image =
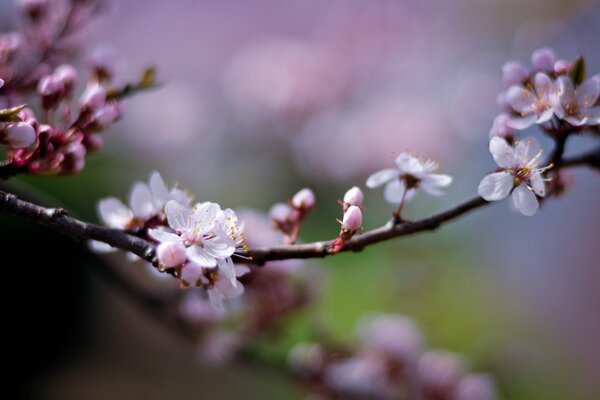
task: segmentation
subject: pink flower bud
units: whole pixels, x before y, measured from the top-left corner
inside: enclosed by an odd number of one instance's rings
[[[553,71],[554,66],[556,59],[556,54],[552,49],[548,47],[544,47],[533,52],[531,58],[532,66],[535,71],[542,71],[549,72]]]
[[[349,207],[343,217],[342,224],[342,230],[347,232],[354,233],[359,230],[362,226],[362,212],[358,206],[354,206],[354,205]]]
[[[291,202],[293,206],[297,209],[307,211],[311,209],[315,206],[315,196],[313,191],[308,188],[304,188],[294,195]]]
[[[85,165],[85,157],[87,152],[85,146],[81,143],[78,142],[70,144],[65,150],[64,153],[65,157],[63,163],[63,173],[75,174],[80,172],[84,169]]]
[[[95,123],[102,129],[106,128],[114,122],[120,115],[117,105],[113,102],[104,105],[98,108],[93,114],[92,118]]]
[[[569,73],[571,68],[571,64],[569,61],[562,59],[555,61],[553,68],[555,73],[561,75],[565,75]]]
[[[515,134],[515,130],[509,126],[509,122],[511,121],[511,117],[507,114],[503,114],[505,113],[499,115],[494,119],[492,127],[489,133],[490,140],[493,136],[498,136],[504,138],[514,138]]]
[[[4,129],[3,139],[10,147],[17,148],[24,148],[28,147],[35,142],[36,136],[36,132],[32,126],[24,122],[20,122],[11,125]]]
[[[511,104],[507,101],[505,92],[500,92],[502,93],[499,93],[496,100],[498,107],[502,110],[506,112],[512,112],[513,110]]]
[[[502,68],[503,80],[505,86],[509,87],[513,85],[520,84],[522,83],[528,78],[529,74],[525,68],[519,63],[515,61],[511,61],[504,64]]]
[[[115,55],[115,51],[113,47],[108,45],[103,45],[95,48],[91,54],[90,53],[89,61],[92,67],[100,79],[111,78],[109,77],[113,74],[116,56]]]
[[[45,75],[39,80],[37,89],[38,93],[41,97],[42,104],[43,108],[48,109],[54,108],[57,104],[64,92],[64,86],[61,81],[57,79],[52,75]]]
[[[159,261],[163,264],[168,267],[173,267],[181,265],[185,263],[187,259],[185,246],[181,243],[175,242],[161,242],[157,247],[157,256]]]
[[[4,84],[4,80],[0,78],[0,88],[2,88]]]
[[[417,367],[417,374],[420,382],[427,391],[432,391],[444,393],[451,393],[463,376],[465,371],[465,367],[463,359],[456,355],[445,351],[428,351],[419,359]]]
[[[92,134],[87,134],[84,139],[84,144],[89,151],[96,151],[101,149],[104,145],[104,141],[102,136],[101,135],[94,133],[90,133]]]
[[[294,216],[294,210],[288,204],[284,203],[277,203],[272,206],[269,212],[269,215],[271,219],[278,223],[284,223],[292,221]]]
[[[361,206],[363,201],[363,193],[359,187],[355,186],[346,192],[343,199],[344,207],[344,213],[346,212],[349,206]]]
[[[101,86],[97,84],[90,84],[86,89],[82,95],[80,99],[81,106],[86,109],[90,109],[94,110],[104,105],[106,100],[106,93],[105,89]]]

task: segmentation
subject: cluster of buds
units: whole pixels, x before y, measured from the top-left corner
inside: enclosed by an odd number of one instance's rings
[[[510,142],[514,140],[516,130],[523,130],[537,123],[545,133],[555,137],[588,129],[597,131],[600,123],[600,73],[586,80],[586,60],[580,56],[572,62],[559,59],[551,48],[543,48],[533,52],[531,59],[532,68],[528,69],[518,62],[512,60],[503,66],[503,77],[505,89],[498,97],[498,103],[504,112],[497,116],[490,132],[490,136],[501,136]]]
[[[434,400],[496,400],[496,391],[493,381],[488,375],[468,373],[463,357],[446,351],[432,350],[423,351],[423,341],[421,333],[410,319],[399,315],[372,315],[364,318],[359,325],[360,344],[355,348],[327,346],[316,344],[299,344],[290,351],[288,358],[290,368],[294,374],[303,380],[313,399],[359,398],[407,400],[411,399]]]
[[[184,287],[197,286],[205,289],[208,297],[216,309],[223,310],[223,300],[240,296],[243,292],[243,285],[236,279],[249,271],[249,267],[233,264],[232,256],[237,255],[241,256],[247,249],[244,243],[243,228],[233,210],[229,209],[222,210],[218,204],[209,202],[192,204],[192,198],[185,192],[177,188],[169,189],[159,174],[155,171],[150,177],[149,184],[138,182],[133,186],[128,206],[116,198],[105,198],[98,203],[98,210],[102,222],[109,227],[125,230],[156,243],[156,257],[155,266],[162,272],[167,272],[180,279]],[[108,246],[93,242],[91,246],[98,251],[111,251]]]
[[[292,244],[297,241],[302,222],[307,216],[316,207],[316,200],[314,192],[308,188],[304,188],[298,192],[286,203],[277,203],[271,207],[269,214],[277,229],[285,235],[283,240],[287,243]]]
[[[354,186],[345,193],[343,200],[338,201],[342,206],[343,216],[342,220],[337,220],[341,225],[339,236],[332,242],[330,250],[331,253],[335,253],[340,251],[344,247],[346,242],[362,229],[362,204],[364,195],[359,187]]]

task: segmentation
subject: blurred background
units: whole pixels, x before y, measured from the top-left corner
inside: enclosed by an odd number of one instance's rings
[[[134,1],[112,0],[85,33],[86,47],[109,46],[115,49],[118,79],[133,80],[145,66],[156,65],[161,87],[126,101],[124,119],[105,135],[106,149],[90,158],[83,173],[73,178],[18,177],[13,184],[52,197],[85,220],[97,221],[95,202],[106,195],[126,198],[131,184],[158,169],[167,181],[178,181],[203,201],[215,201],[225,207],[267,210],[275,201],[284,201],[305,185],[316,191],[319,209],[307,222],[300,238],[304,241],[332,238],[337,234],[338,200],[351,185],[362,185],[370,173],[390,165],[397,154],[407,149],[437,159],[455,180],[444,198],[418,196],[406,209],[407,218],[418,218],[474,195],[480,179],[495,166],[487,150],[488,133],[498,109],[495,98],[502,88],[501,65],[514,58],[528,64],[531,51],[549,44],[566,60],[585,53],[590,73],[599,72],[600,2],[591,0],[460,0],[445,2],[431,0],[227,1]],[[600,191],[597,174],[578,169],[575,188],[562,197],[548,202],[532,219],[510,212],[507,201],[467,216],[436,232],[374,246],[358,254],[344,254],[310,264],[319,271],[319,301],[292,319],[278,340],[268,340],[260,349],[276,358],[297,341],[308,338],[315,325],[342,339],[350,339],[357,319],[367,311],[397,312],[414,318],[425,333],[428,345],[467,354],[473,369],[495,375],[503,399],[592,400],[600,398],[600,250],[597,245]],[[192,349],[130,302],[92,271],[95,260],[84,247],[30,224],[2,216],[0,234],[5,292],[2,308],[11,340],[3,341],[4,351],[15,350],[13,382],[22,395],[46,399],[197,398],[210,395],[219,398],[301,399],[304,393],[277,369],[246,363],[216,367],[203,364]],[[366,191],[365,229],[382,225],[392,211],[379,190]],[[0,29],[12,26],[13,1],[0,0]],[[580,137],[571,142],[566,154],[576,153],[592,141]],[[142,269],[120,259],[124,268]]]

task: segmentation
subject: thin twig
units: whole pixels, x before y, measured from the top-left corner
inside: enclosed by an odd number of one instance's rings
[[[143,259],[156,265],[153,243],[127,232],[84,222],[68,216],[65,210],[59,209],[46,208],[20,199],[14,195],[0,190],[0,213],[14,215],[36,223],[44,225],[81,241],[92,240],[100,241],[120,249],[132,252]],[[348,241],[343,251],[360,251],[367,246],[392,239],[417,233],[435,230],[443,224],[459,217],[471,211],[489,204],[480,197],[476,196],[449,209],[419,220],[410,222],[406,221],[395,224],[393,220],[389,221],[386,225],[369,231]],[[251,259],[243,261],[246,263],[263,264],[269,261],[291,259],[322,258],[331,254],[330,249],[331,241],[323,241],[305,244],[283,245],[266,248],[258,248],[252,249],[245,255]],[[558,161],[554,169],[582,165],[589,165],[593,167],[600,167],[600,149],[576,157]]]

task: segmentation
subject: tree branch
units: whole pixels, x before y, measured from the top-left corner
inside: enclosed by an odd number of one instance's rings
[[[15,195],[0,190],[0,213],[12,215],[49,227],[80,241],[95,240],[103,242],[120,249],[132,252],[143,259],[156,265],[154,245],[150,242],[131,233],[84,222],[69,216],[64,209],[47,208],[19,199]],[[342,251],[350,251],[357,252],[370,245],[396,238],[422,232],[435,230],[443,224],[490,203],[480,197],[476,196],[449,209],[419,220],[394,223],[393,219],[383,226],[366,232],[348,241]],[[252,249],[245,255],[251,259],[243,262],[261,265],[269,261],[293,259],[322,258],[332,254],[330,250],[332,241],[322,241],[306,244],[282,245],[272,247]],[[558,160],[554,169],[585,165],[600,169],[600,147],[593,151],[571,158]]]

